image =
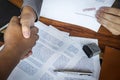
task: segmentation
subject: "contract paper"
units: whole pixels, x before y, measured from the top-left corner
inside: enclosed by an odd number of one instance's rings
[[[96,12],[100,7],[104,6],[108,6],[109,7],[113,5],[111,4],[113,4],[115,0],[43,0],[43,2],[40,16],[46,17],[52,19],[57,20],[59,21],[73,24],[87,28],[97,32],[99,29],[100,25],[97,21],[95,17]]]
[[[77,36],[77,41],[75,38],[75,40],[69,36],[69,33],[64,32],[60,31],[52,26],[47,26],[44,24],[40,22],[38,22],[34,25],[37,26],[39,29],[39,37],[40,37],[36,44],[32,49],[33,53],[31,56],[25,59],[20,61],[20,62],[12,72],[9,77],[8,80],[98,80],[100,68],[99,57],[99,55],[96,56],[91,58],[88,58],[82,49],[82,45],[90,41],[85,38],[83,39],[87,41],[85,42],[80,43],[79,44],[80,40]],[[60,69],[65,69],[76,70],[80,70],[91,71],[93,74],[91,76],[83,75],[77,76],[79,75],[63,75],[53,71]],[[89,43],[96,42],[96,39],[91,39],[94,40]]]

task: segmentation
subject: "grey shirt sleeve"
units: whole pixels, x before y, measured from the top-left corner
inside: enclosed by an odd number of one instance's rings
[[[24,0],[23,3],[22,7],[27,6],[29,6],[33,8],[36,13],[37,17],[38,20],[39,18],[40,13],[43,0]]]

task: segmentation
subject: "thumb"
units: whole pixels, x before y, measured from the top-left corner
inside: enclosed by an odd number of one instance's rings
[[[22,31],[23,35],[25,38],[29,38],[30,36],[30,27],[34,25],[34,17],[29,14],[22,14],[21,17],[20,22],[22,26]]]
[[[23,35],[25,38],[29,38],[30,36],[30,24],[23,23],[21,24],[22,26],[22,31]]]

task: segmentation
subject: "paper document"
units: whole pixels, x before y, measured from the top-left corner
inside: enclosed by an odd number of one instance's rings
[[[46,17],[52,19],[57,20],[63,22],[69,23],[77,25],[84,27],[85,27],[92,30],[97,32],[100,26],[100,25],[97,21],[95,17],[96,12],[100,7],[105,6],[109,6],[109,7],[113,5],[111,4],[113,4],[115,0],[44,0],[43,2],[40,16]]]
[[[9,77],[8,80],[81,80],[98,80],[100,68],[99,55],[95,56],[91,58],[88,58],[82,49],[82,45],[89,41],[89,38],[87,41],[87,38],[84,38],[85,41],[79,44],[80,40],[77,36],[76,39],[73,37],[69,37],[69,33],[64,32],[60,31],[52,26],[48,26],[40,22],[38,22],[34,25],[37,26],[39,29],[39,33],[38,33],[40,37],[36,44],[33,48],[33,54],[29,57],[23,60],[18,64]],[[66,69],[83,70],[90,71],[94,74],[91,76],[84,75],[80,76],[78,76],[72,75],[74,76],[67,75],[63,75],[53,71],[58,69]],[[89,43],[93,42],[96,42],[97,44],[96,40],[92,39],[93,40]]]

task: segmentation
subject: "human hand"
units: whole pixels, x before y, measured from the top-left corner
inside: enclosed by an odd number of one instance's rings
[[[17,17],[13,17],[10,22],[5,32],[4,39],[5,44],[4,44],[6,49],[8,49],[12,50],[16,53],[20,55],[22,59],[25,55],[29,54],[28,53],[32,48],[35,44],[37,39],[38,39],[38,34],[37,36],[38,29],[35,27],[31,27],[30,32],[31,30],[30,38],[24,38],[22,34],[21,28],[20,21]]]
[[[21,17],[20,22],[22,26],[22,31],[24,38],[29,38],[30,36],[30,27],[35,25],[34,24],[34,23],[36,19],[37,18],[35,13],[33,9],[31,7],[27,6],[23,7],[20,17]]]
[[[96,15],[98,22],[106,28],[114,35],[120,35],[120,9],[113,8],[107,7],[103,7],[99,9]]]

